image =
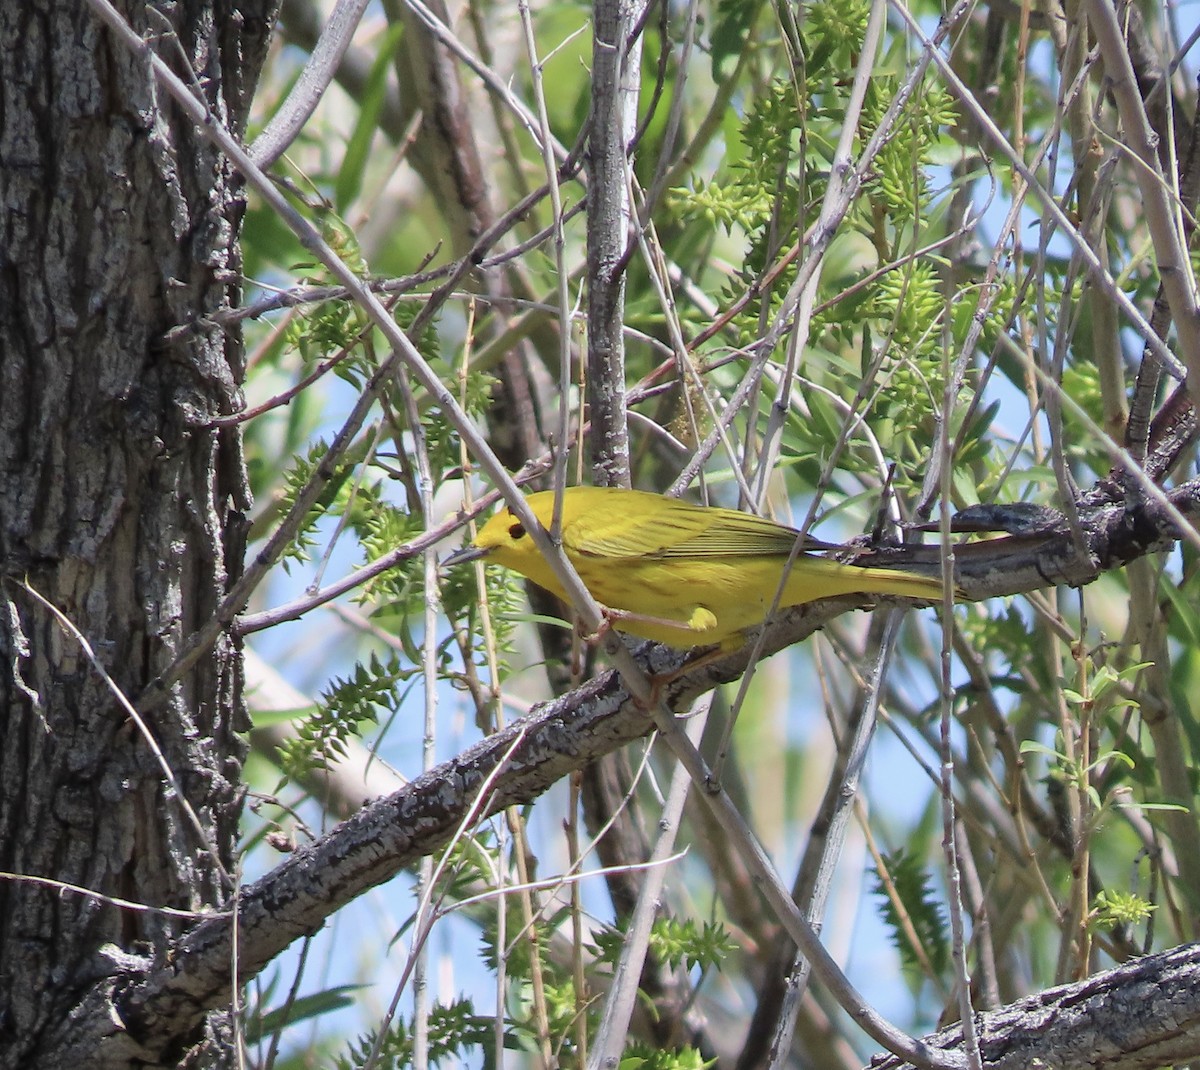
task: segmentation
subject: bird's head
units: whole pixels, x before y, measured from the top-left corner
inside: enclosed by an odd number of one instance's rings
[[[506,505],[492,516],[479,530],[471,545],[453,553],[443,560],[442,565],[453,565],[482,558],[486,558],[529,575],[529,562],[541,561],[541,556],[534,541],[519,518]],[[545,523],[538,508],[540,495],[532,495],[527,501],[540,522]]]

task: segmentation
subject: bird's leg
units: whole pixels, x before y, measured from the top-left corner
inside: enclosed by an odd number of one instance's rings
[[[601,624],[594,634],[585,636],[584,640],[589,643],[596,643],[611,629],[621,630],[621,621],[629,621],[696,632],[698,638],[716,627],[718,622],[712,611],[702,606],[696,606],[687,621],[659,617],[613,608],[600,604]],[[728,639],[686,662],[676,670],[668,673],[647,675],[652,690],[647,708],[655,708],[659,705],[662,689],[689,671],[718,658],[741,646],[744,641],[739,633],[732,641]],[[635,698],[637,705],[644,705]]]
[[[578,627],[577,629],[583,642],[590,645],[596,645],[615,626],[614,622],[623,615],[620,611],[614,610],[598,602],[600,614],[600,624],[594,632],[584,633],[582,626],[582,621],[577,621]]]
[[[617,609],[600,605],[602,620],[600,628],[594,634],[585,637],[586,641],[593,642],[603,637],[609,628],[621,629],[620,621],[627,621],[696,632],[701,635],[717,626],[717,618],[710,610],[701,606],[696,607],[688,620],[684,621]]]
[[[577,621],[577,631],[582,641],[590,646],[598,644],[608,632],[614,629],[621,631],[619,621],[636,615],[606,606],[602,603],[598,603],[600,614],[600,624],[594,632],[584,633],[581,622]]]

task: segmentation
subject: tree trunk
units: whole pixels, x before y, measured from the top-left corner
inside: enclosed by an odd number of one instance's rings
[[[237,177],[154,85],[147,63],[112,38],[80,0],[23,0],[0,9],[0,342],[0,870],[45,878],[153,907],[210,908],[229,898],[241,797],[242,710],[239,653],[224,639],[155,705],[133,717],[115,691],[133,702],[170,667],[186,637],[211,614],[240,569],[247,491],[238,433],[211,428],[212,419],[237,409],[242,371],[241,335],[207,326],[201,317],[237,301],[240,272],[236,241],[243,209]],[[0,888],[0,1067],[48,1067],[47,1039],[98,977],[119,972],[124,955],[155,957],[184,926],[183,920],[5,876]],[[235,19],[207,0],[187,0],[158,10],[128,2],[127,17],[169,63],[205,93],[214,119],[240,132],[271,24],[268,6],[242,4]],[[178,1057],[191,1048],[194,1064],[220,1065],[228,1015],[216,1014],[194,1036],[173,1038]],[[61,613],[87,644],[70,634],[41,599]]]

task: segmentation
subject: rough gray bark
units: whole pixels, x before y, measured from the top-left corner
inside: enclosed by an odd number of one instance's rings
[[[587,363],[591,456],[594,480],[599,485],[630,486],[630,468],[626,416],[624,357],[624,317],[625,271],[634,238],[634,218],[630,199],[627,152],[635,130],[639,70],[637,48],[631,48],[635,23],[642,5],[631,0],[598,0],[594,8],[593,79],[587,155],[588,189],[587,232]]]
[[[182,640],[211,612],[240,567],[242,514],[247,496],[237,435],[207,425],[239,404],[241,336],[193,326],[204,314],[237,301],[240,185],[225,163],[156,91],[146,65],[115,44],[80,0],[38,0],[0,6],[0,334],[0,870],[42,876],[157,907],[213,908],[227,899],[239,813],[242,712],[238,660],[232,640],[223,641],[144,721],[199,823],[188,817],[147,741],[73,640],[23,586],[25,582],[73,622],[124,695],[135,696],[170,665]],[[49,1039],[96,980],[132,950],[160,961],[183,925],[178,918],[119,908],[85,897],[7,878],[0,882],[0,1066],[62,1067]],[[236,18],[205,0],[184,0],[158,12],[127,3],[128,17],[178,67],[186,56],[217,120],[240,131],[272,21],[268,3],[241,5]],[[205,1065],[221,1065],[225,1015],[218,1008],[169,1038],[172,1064],[190,1047]]]
[[[1144,1070],[1194,1061],[1200,1054],[1200,945],[1190,944],[1159,954],[1147,956],[1072,984],[1048,989],[993,1012],[976,1016],[981,1053],[987,1070],[1026,1070],[1033,1067],[1053,1067],[1057,1070],[1093,1070],[1097,1067]],[[962,1045],[961,1027],[954,1026],[924,1040],[930,1047],[940,1051],[957,1051]],[[901,1070],[909,1065],[890,1057],[876,1057],[869,1070]]]

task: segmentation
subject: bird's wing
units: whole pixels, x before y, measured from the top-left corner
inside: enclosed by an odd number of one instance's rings
[[[734,510],[698,507],[669,498],[640,499],[635,508],[588,513],[586,524],[572,524],[564,528],[564,540],[570,550],[592,557],[617,558],[697,558],[715,555],[741,556],[790,553],[797,536],[795,531],[777,523]]]
[[[659,555],[670,542],[680,537],[667,518],[676,511],[669,508],[675,502],[653,495],[628,492],[628,496],[615,494],[599,501],[602,507],[592,507],[563,523],[563,539],[566,550],[597,558],[634,558]]]
[[[707,509],[702,511],[706,524],[692,530],[689,537],[682,537],[662,550],[662,556],[672,558],[693,558],[713,555],[740,556],[789,555],[800,535],[796,530],[764,518],[734,510],[722,509]],[[802,549],[812,549],[814,544],[806,539],[802,544]]]

